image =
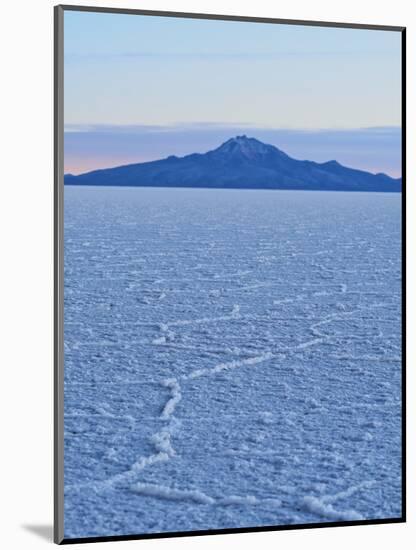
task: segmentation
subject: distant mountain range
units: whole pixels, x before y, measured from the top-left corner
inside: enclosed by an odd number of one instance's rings
[[[77,176],[66,173],[64,180],[65,185],[115,186],[175,187],[210,188],[266,189],[323,190],[356,191],[400,192],[402,187],[401,178],[395,179],[381,173],[375,174],[346,167],[333,160],[323,163],[294,159],[276,147],[243,135],[231,138],[215,149],[204,154],[190,154],[183,157],[172,156],[159,160],[92,171]]]

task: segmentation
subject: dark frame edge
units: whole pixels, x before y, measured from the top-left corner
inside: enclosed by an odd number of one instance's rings
[[[320,523],[322,522],[302,524],[274,526],[267,526],[240,528],[191,531],[141,534],[105,536],[63,539],[59,544],[79,544],[101,542],[111,542],[135,540],[160,539],[170,538],[220,535],[252,533],[258,533],[295,530],[302,530],[345,527],[353,527],[369,525],[389,524],[406,523],[403,517],[357,521],[329,522]]]
[[[334,22],[311,20],[303,20],[263,17],[205,13],[191,12],[183,12],[126,8],[119,8],[92,6],[61,4],[57,6],[66,11],[79,11],[101,13],[107,13],[124,14],[148,16],[175,17],[179,18],[202,19],[249,22],[292,25],[334,27],[342,28],[357,29],[401,32],[406,28],[402,26],[393,26],[370,24],[359,24],[340,22]]]
[[[406,171],[407,163],[406,159],[407,155],[407,104],[406,81],[407,70],[406,35],[406,27],[403,27],[401,35],[401,81],[402,103],[401,113],[402,133],[402,203],[401,207],[402,215],[402,225],[401,229],[402,237],[402,341],[402,515],[405,523],[406,522],[407,506],[407,413],[407,399],[406,374],[407,364],[406,341],[407,314],[406,297],[407,280],[406,267],[406,246],[407,242],[406,225],[406,211],[407,175]]]
[[[54,6],[54,13],[54,514],[53,537],[54,542],[58,544],[62,543],[64,536],[64,496],[63,453],[64,443],[63,436],[63,400],[64,396],[63,379],[63,170],[63,160],[64,156],[63,143],[64,134],[63,119],[63,82],[64,74],[63,51],[64,11],[61,6]]]

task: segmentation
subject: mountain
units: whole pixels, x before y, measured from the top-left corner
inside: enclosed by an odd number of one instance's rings
[[[116,186],[183,187],[208,188],[270,189],[321,190],[394,192],[401,192],[401,178],[395,179],[381,173],[375,174],[346,167],[333,160],[323,163],[294,159],[275,147],[244,135],[231,138],[215,149],[203,154],[194,153],[183,157],[170,156],[160,160],[105,169],[97,170],[76,176],[71,174],[65,175],[64,183],[68,185]]]

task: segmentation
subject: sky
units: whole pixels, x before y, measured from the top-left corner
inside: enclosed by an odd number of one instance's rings
[[[98,168],[157,159],[173,154],[180,155],[213,149],[230,137],[243,133],[275,145],[296,158],[323,161],[335,159],[350,166],[400,177],[401,165],[401,37],[399,32],[229,21],[185,19],[150,16],[66,11],[64,17],[64,52],[65,172],[75,174]]]

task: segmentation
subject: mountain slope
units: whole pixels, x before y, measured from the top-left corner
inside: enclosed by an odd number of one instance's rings
[[[65,176],[65,185],[179,187],[237,188],[258,189],[288,189],[401,192],[401,179],[395,179],[383,174],[375,174],[345,167],[334,161],[323,163],[295,160],[274,146],[263,143],[257,139],[244,136],[238,136],[228,140],[216,149],[203,154],[192,154],[182,157],[171,156],[160,160],[93,171],[77,176],[69,174]]]

